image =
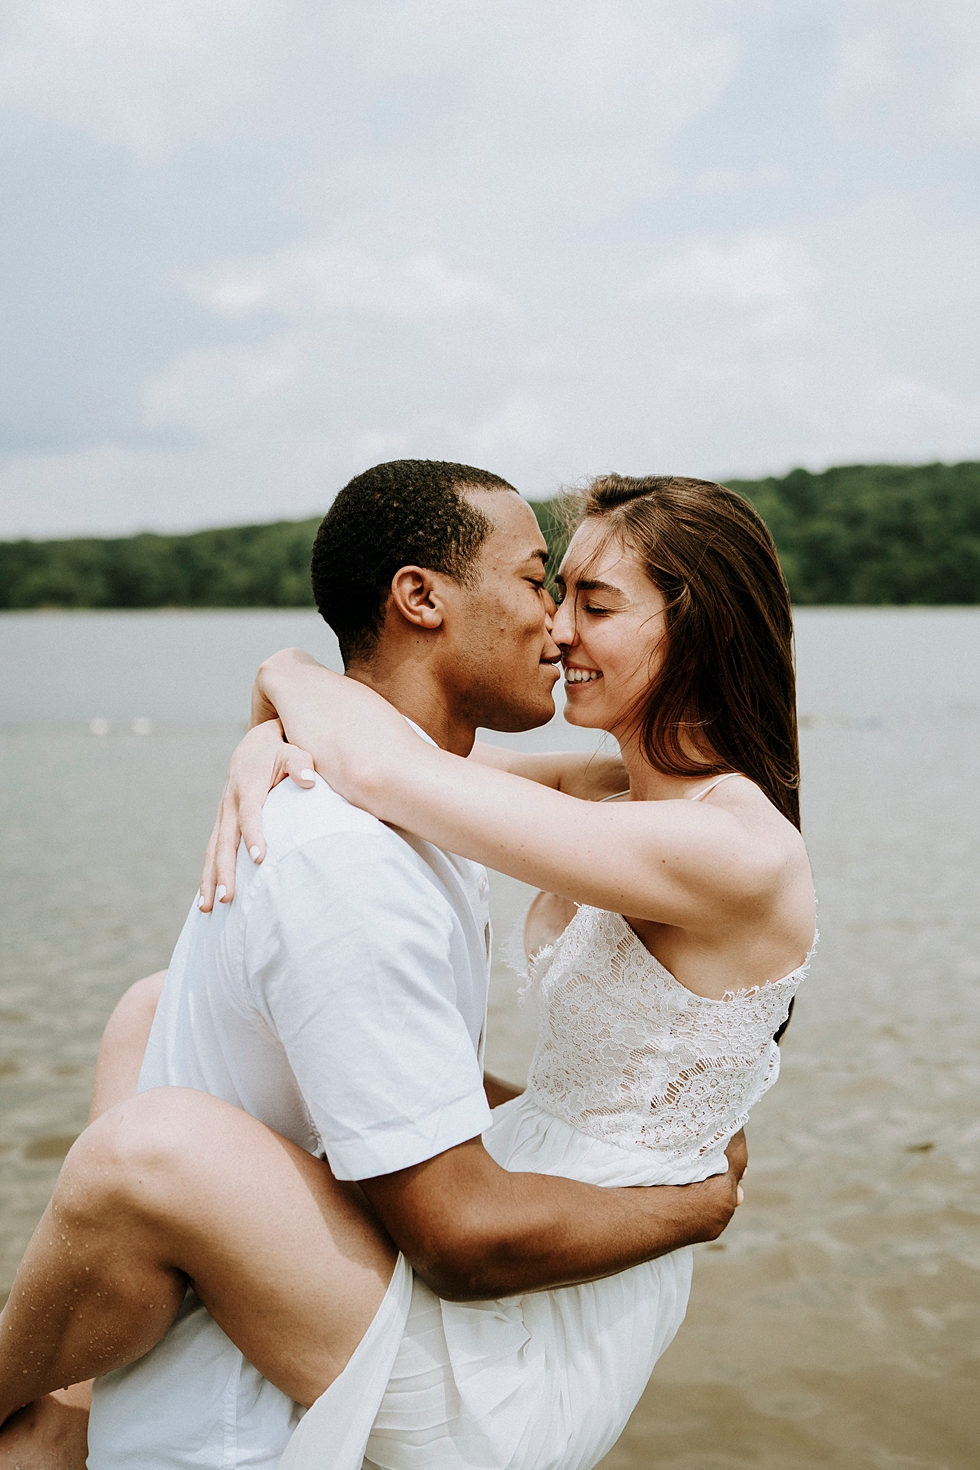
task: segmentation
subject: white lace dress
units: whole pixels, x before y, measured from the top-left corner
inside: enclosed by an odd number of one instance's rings
[[[399,1260],[391,1286],[372,1326],[345,1371],[302,1420],[281,1462],[281,1470],[393,1470],[587,1470],[611,1449],[685,1314],[691,1277],[691,1249],[685,1249],[595,1283],[464,1305],[440,1300]],[[656,961],[620,915],[582,906],[559,940],[532,961],[526,997],[536,1014],[539,1038],[525,1094],[497,1109],[483,1143],[506,1169],[560,1175],[603,1186],[686,1184],[726,1171],[725,1145],[778,1074],[779,1052],[773,1041],[807,966],[774,983],[711,1000],[689,991]]]

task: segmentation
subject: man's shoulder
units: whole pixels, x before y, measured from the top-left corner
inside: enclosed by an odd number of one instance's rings
[[[318,776],[314,788],[304,789],[285,779],[269,794],[263,813],[263,829],[269,851],[259,870],[250,873],[260,891],[277,895],[277,905],[289,889],[291,903],[301,890],[319,891],[325,882],[335,896],[342,891],[356,894],[365,902],[381,901],[388,907],[395,908],[400,901],[417,910],[423,892],[440,906],[462,913],[480,907],[486,888],[485,872],[479,866],[441,850],[415,835],[392,827],[352,805]]]
[[[371,814],[353,806],[329,786],[321,777],[317,776],[315,787],[308,789],[300,788],[290,779],[283,780],[268,796],[263,812],[263,831],[271,856],[275,859],[284,857],[293,850],[321,838],[347,838],[360,835],[377,838],[383,844],[385,838],[394,838],[394,833]]]

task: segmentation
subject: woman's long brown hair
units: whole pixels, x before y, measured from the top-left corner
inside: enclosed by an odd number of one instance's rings
[[[636,715],[643,751],[653,767],[667,774],[690,777],[739,771],[757,783],[779,810],[799,829],[799,763],[791,605],[773,541],[765,524],[746,501],[719,483],[671,476],[635,478],[611,474],[596,478],[574,502],[579,521],[603,521],[612,536],[639,554],[650,578],[666,599],[666,652]]]

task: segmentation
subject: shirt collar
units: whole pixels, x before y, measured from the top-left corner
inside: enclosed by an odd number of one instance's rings
[[[407,716],[402,716],[406,721],[417,734],[425,741],[434,747],[438,748],[437,744],[425,730]]]

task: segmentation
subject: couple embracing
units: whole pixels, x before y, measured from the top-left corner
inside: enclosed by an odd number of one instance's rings
[[[400,460],[358,475],[338,496],[318,531],[311,565],[316,604],[338,636],[347,676],[334,675],[298,650],[278,654],[258,670],[251,729],[234,755],[201,887],[167,973],[132,987],[110,1020],[100,1053],[91,1124],[71,1150],[0,1322],[0,1463],[58,1470],[83,1463],[84,1391],[53,1392],[96,1377],[88,1433],[90,1470],[274,1470],[589,1470],[611,1449],[686,1310],[693,1244],[723,1231],[740,1197],[746,1116],[778,1072],[778,1039],[812,948],[815,904],[799,819],[791,612],[771,538],[750,505],[724,487],[694,479],[601,477],[584,492],[553,602],[545,583],[546,548],[531,509],[505,480],[465,465]],[[539,1040],[523,1094],[482,1072],[490,941],[485,864],[540,888],[525,923],[527,990]],[[516,732],[546,724],[563,671],[569,723],[612,733],[623,758],[517,754],[474,743],[477,727]]]

